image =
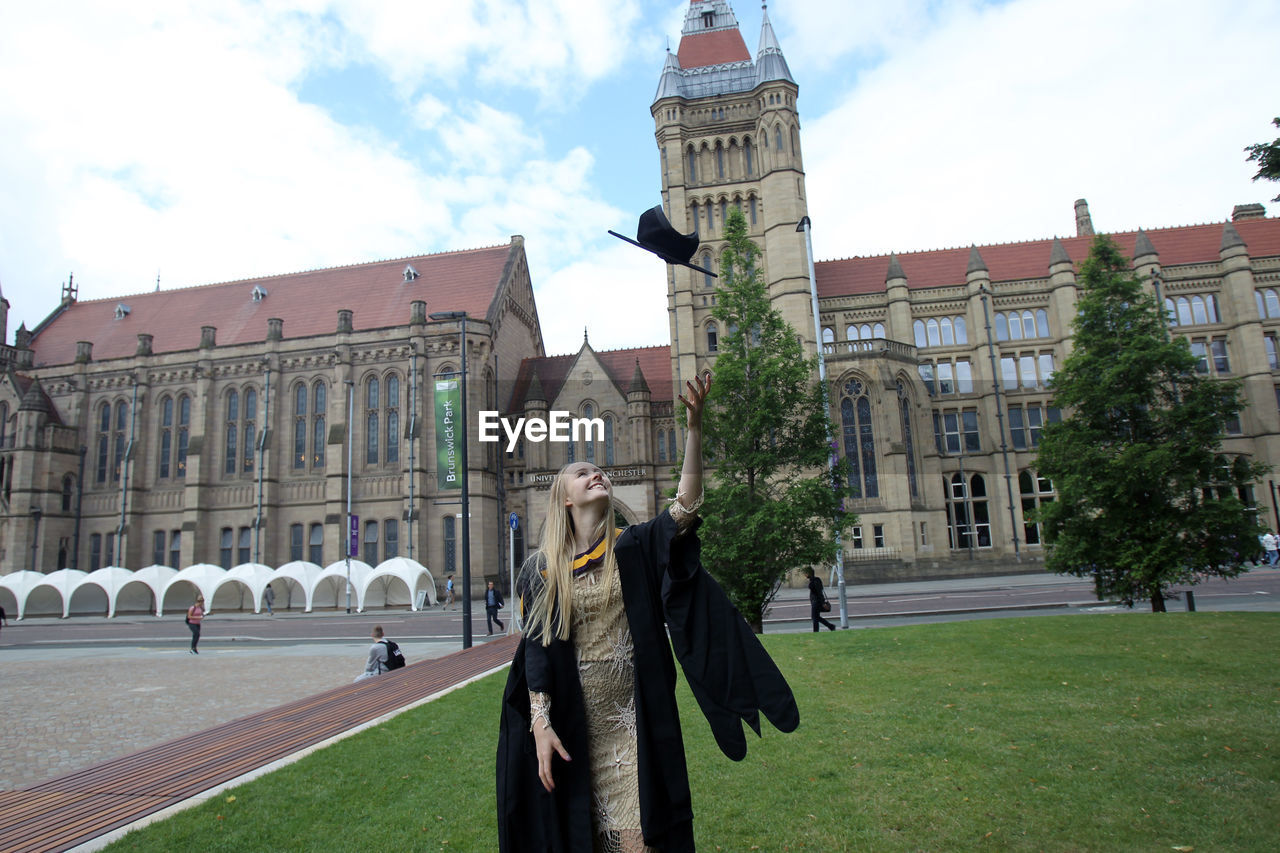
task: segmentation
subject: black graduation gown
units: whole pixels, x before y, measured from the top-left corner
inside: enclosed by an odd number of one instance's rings
[[[700,546],[695,527],[677,538],[676,523],[664,509],[654,520],[625,529],[615,543],[625,610],[633,640],[641,821],[646,843],[667,853],[694,851],[691,800],[674,686],[676,678],[672,649],[723,753],[737,761],[747,754],[742,721],[760,734],[759,711],[784,733],[795,730],[800,718],[789,686],[748,625],[700,563]],[[500,850],[509,853],[588,853],[592,850],[591,799],[585,714],[572,639],[543,644],[521,640],[511,667],[502,703],[497,761],[497,797]],[[536,746],[530,730],[528,690],[550,693],[552,723],[572,760],[552,759],[556,789],[548,794],[538,780]],[[536,555],[525,563],[518,586],[528,602],[542,583]]]

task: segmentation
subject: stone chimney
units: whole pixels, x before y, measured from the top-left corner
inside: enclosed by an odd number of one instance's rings
[[[1265,218],[1266,213],[1263,205],[1259,203],[1253,203],[1249,204],[1242,204],[1234,206],[1231,218],[1233,222],[1235,222]]]
[[[279,318],[269,318],[267,322],[268,323],[267,338],[268,341],[279,341],[283,339],[283,319]]]
[[[337,333],[353,333],[353,311],[349,309],[340,309],[338,312],[338,318]]]
[[[200,349],[210,349],[216,347],[216,327],[212,326],[201,326],[201,338]]]
[[[1087,200],[1082,198],[1075,201],[1075,211],[1076,219],[1077,237],[1089,237],[1094,236],[1095,232],[1093,226]]]
[[[78,341],[76,345],[76,350],[75,363],[88,363],[92,361],[93,342],[89,341]]]
[[[427,321],[426,302],[421,300],[415,300],[411,302],[411,310],[410,325],[424,325]]]
[[[149,356],[153,354],[153,335],[146,333],[139,333],[137,336],[137,347],[135,353],[136,356]]]

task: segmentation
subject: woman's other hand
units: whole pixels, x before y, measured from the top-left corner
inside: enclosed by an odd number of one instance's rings
[[[533,726],[538,762],[538,776],[544,787],[549,793],[555,788],[551,766],[553,754],[557,752],[564,761],[571,761],[570,757],[554,729],[548,726],[544,727],[541,721],[536,721]]]

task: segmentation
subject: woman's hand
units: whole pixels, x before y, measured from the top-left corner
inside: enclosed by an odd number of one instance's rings
[[[565,761],[571,760],[561,741],[553,728],[544,726],[542,720],[535,720],[533,727],[538,761],[538,776],[544,787],[549,792],[555,789],[551,766],[553,753],[557,753]]]
[[[707,395],[711,386],[712,374],[708,370],[705,374],[696,376],[692,381],[687,381],[688,396],[679,395],[680,401],[685,405],[687,412],[687,425],[689,429],[700,429],[702,424],[702,415]]]

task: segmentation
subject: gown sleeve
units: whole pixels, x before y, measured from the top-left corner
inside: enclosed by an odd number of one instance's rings
[[[663,608],[675,655],[722,752],[732,760],[741,760],[747,752],[743,721],[760,735],[760,711],[780,732],[793,732],[799,725],[798,709],[791,688],[759,640],[713,577],[701,566],[697,521],[677,536],[674,522],[659,526],[660,544],[670,550],[662,580]]]

